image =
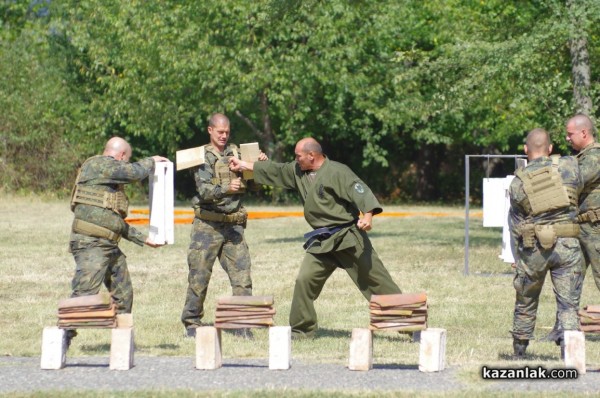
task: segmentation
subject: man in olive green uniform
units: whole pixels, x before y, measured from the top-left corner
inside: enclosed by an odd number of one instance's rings
[[[242,198],[245,191],[245,182],[236,174],[229,170],[228,159],[232,157],[239,158],[239,152],[235,145],[227,145],[230,134],[230,121],[225,115],[218,113],[211,116],[208,129],[210,144],[205,145],[205,163],[197,167],[194,173],[197,194],[192,201],[195,214],[191,235],[191,241],[188,251],[188,265],[189,269],[187,294],[181,318],[185,328],[187,337],[194,337],[204,315],[204,304],[214,263],[217,258],[229,277],[234,296],[252,296],[251,265],[250,255],[244,236],[247,214],[242,205]],[[244,330],[241,335],[251,337],[250,331]],[[263,161],[267,157],[261,152],[259,159]]]
[[[550,270],[557,305],[557,315],[559,336],[558,343],[563,347],[563,330],[578,330],[578,291],[581,280],[581,270],[583,259],[578,239],[579,229],[577,222],[577,199],[583,185],[576,159],[572,157],[549,157],[552,147],[548,133],[542,129],[535,129],[528,133],[525,148],[529,163],[524,169],[519,169],[509,188],[511,206],[509,214],[511,241],[516,262],[516,274],[514,280],[516,297],[512,335],[514,352],[517,357],[523,357],[529,342],[533,337],[539,298],[546,274]]]
[[[155,162],[169,160],[160,156],[149,157],[134,163],[128,163],[131,156],[131,146],[121,137],[113,137],[107,143],[102,155],[89,158],[82,165],[73,190],[71,205],[74,215],[69,247],[76,263],[76,270],[72,282],[72,297],[91,295],[97,294],[103,282],[116,304],[117,313],[131,313],[133,301],[133,294],[130,276],[127,267],[126,258],[118,246],[120,239],[124,238],[141,246],[145,244],[152,247],[158,246],[145,235],[129,225],[124,221],[128,208],[128,200],[124,192],[124,185],[146,178],[154,167]],[[69,340],[76,334],[72,331],[68,334]]]
[[[372,217],[382,212],[381,206],[367,185],[362,181],[345,165],[328,159],[323,153],[320,144],[311,137],[298,141],[295,150],[296,161],[288,163],[263,162],[253,163],[231,159],[230,164],[231,170],[254,170],[254,182],[297,190],[302,198],[305,218],[314,231],[305,235],[307,241],[305,245],[306,253],[296,280],[289,319],[294,338],[313,337],[318,327],[317,316],[314,305],[326,281],[338,267],[345,270],[367,300],[374,294],[396,294],[402,291],[393,281],[371,244],[366,232],[372,229]],[[359,218],[361,211],[364,217]]]

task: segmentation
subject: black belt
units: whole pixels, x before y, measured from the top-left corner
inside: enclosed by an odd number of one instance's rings
[[[306,251],[316,240],[321,241],[329,238],[330,236],[344,228],[354,225],[359,220],[354,220],[352,221],[341,225],[330,227],[325,227],[319,228],[305,234],[304,233],[304,238],[306,241],[303,247]]]

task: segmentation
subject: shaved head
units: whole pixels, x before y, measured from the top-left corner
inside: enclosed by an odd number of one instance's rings
[[[111,156],[118,160],[128,161],[131,156],[132,152],[131,146],[127,141],[120,137],[113,137],[107,141],[103,154],[105,156]]]
[[[549,134],[545,129],[537,128],[530,131],[527,136],[525,146],[525,151],[528,156],[530,160],[543,156],[549,156],[552,151],[552,146]]]
[[[312,152],[321,154],[322,152],[322,148],[320,144],[313,138],[312,137],[308,137],[308,138],[301,139],[297,144],[298,148],[305,152]]]
[[[230,124],[229,118],[225,115],[220,113],[216,113],[212,115],[211,116],[209,120],[209,126],[214,127],[220,125],[225,125],[229,126]]]

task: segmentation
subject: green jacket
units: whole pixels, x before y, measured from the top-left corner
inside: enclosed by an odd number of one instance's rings
[[[109,156],[95,156],[85,161],[80,170],[78,185],[93,186],[104,191],[115,192],[120,184],[126,184],[141,180],[148,176],[154,165],[154,159],[146,158],[134,163],[119,161]],[[111,210],[96,206],[78,203],[73,210],[76,219],[83,220],[108,229],[119,234],[124,238],[139,245],[143,245],[147,236],[126,223],[123,217]]]
[[[310,180],[307,172],[302,171],[296,162],[280,163],[270,161],[254,162],[254,179],[255,183],[281,187],[287,189],[294,189],[299,192],[304,206],[304,216],[311,228],[333,227],[353,222],[359,218],[360,212],[364,213],[372,211],[374,215],[383,212],[380,204],[368,186],[345,165],[326,158],[313,181]],[[351,227],[344,228],[319,244],[311,246],[308,251],[312,253],[324,253],[348,248],[357,244],[356,234],[360,234],[354,223]]]

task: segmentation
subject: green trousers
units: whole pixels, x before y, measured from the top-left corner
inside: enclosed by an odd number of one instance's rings
[[[314,302],[319,296],[327,280],[338,267],[345,270],[359,290],[368,301],[372,294],[397,294],[402,292],[393,280],[373,248],[365,232],[361,232],[356,246],[342,250],[319,254],[306,253],[296,279],[289,320],[293,335],[312,337],[318,327],[317,315],[314,306]],[[369,311],[366,305],[364,311]]]

